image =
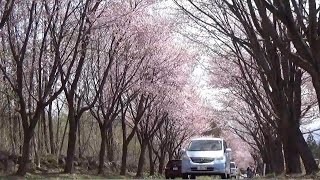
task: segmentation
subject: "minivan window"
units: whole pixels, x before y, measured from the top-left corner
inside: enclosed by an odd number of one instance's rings
[[[192,141],[189,147],[188,151],[215,151],[222,150],[222,142],[219,140],[196,140]]]

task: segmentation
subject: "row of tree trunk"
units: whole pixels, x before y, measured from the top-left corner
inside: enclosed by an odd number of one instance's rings
[[[231,79],[234,83],[228,86],[247,107],[235,107],[238,117],[235,118],[241,128],[234,128],[235,132],[245,140],[258,152],[270,171],[280,174],[285,170],[286,173],[301,173],[300,157],[308,175],[318,171],[318,167],[300,129],[301,120],[315,102],[302,100],[302,91],[310,91],[310,89],[302,89],[303,83],[312,83],[318,100],[318,104],[320,108],[319,93],[319,49],[319,41],[315,40],[319,35],[319,20],[316,14],[316,2],[312,0],[307,2],[254,0],[244,1],[231,0],[196,2],[188,0],[189,7],[185,2],[175,0],[176,3],[187,16],[219,42],[220,49],[212,48],[210,42],[202,41],[206,46],[221,58],[238,67],[237,73],[220,64],[224,71],[232,75]],[[303,81],[303,76],[310,76],[312,80]],[[302,110],[302,106],[308,107]]]

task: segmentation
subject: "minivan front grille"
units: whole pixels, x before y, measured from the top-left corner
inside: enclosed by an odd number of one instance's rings
[[[192,162],[197,163],[209,163],[214,161],[214,158],[202,157],[191,157]]]

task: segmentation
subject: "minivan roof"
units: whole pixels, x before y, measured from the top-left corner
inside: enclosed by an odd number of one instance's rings
[[[195,138],[191,139],[191,141],[198,140],[224,140],[221,138],[207,137],[198,137],[200,138]]]

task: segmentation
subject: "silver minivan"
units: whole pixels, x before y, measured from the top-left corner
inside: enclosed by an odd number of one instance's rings
[[[197,176],[204,175],[220,175],[222,179],[230,178],[230,165],[231,149],[227,147],[227,143],[223,139],[219,138],[207,137],[198,138],[192,139],[187,149],[183,149],[181,153],[182,153],[182,162],[181,171],[184,178],[189,178],[193,179]]]

